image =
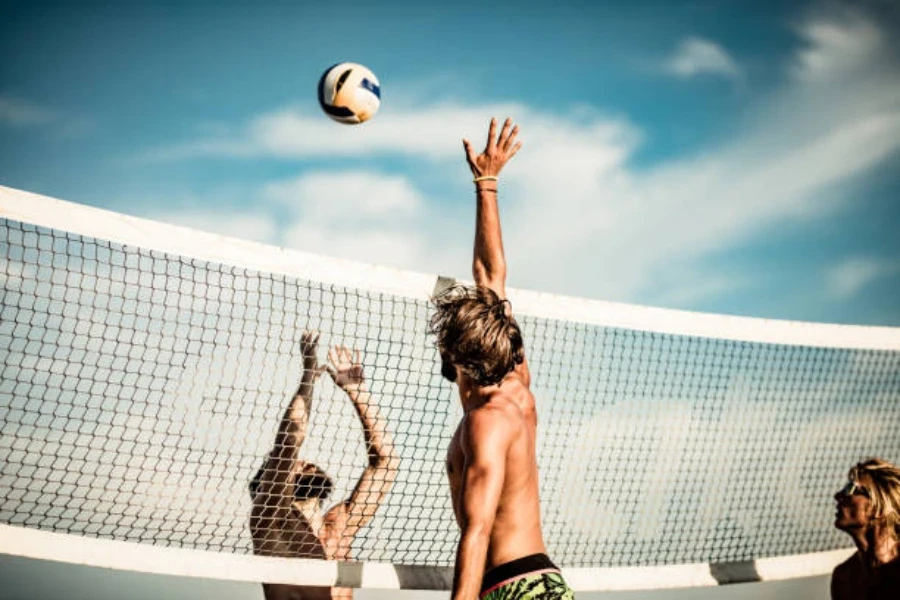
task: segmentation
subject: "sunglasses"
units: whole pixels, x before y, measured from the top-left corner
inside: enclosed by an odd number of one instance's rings
[[[868,490],[854,481],[849,481],[838,493],[839,496],[847,497],[851,497],[855,495],[860,495],[867,498],[870,498],[870,494]]]

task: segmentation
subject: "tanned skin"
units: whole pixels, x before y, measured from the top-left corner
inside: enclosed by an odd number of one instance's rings
[[[497,385],[480,386],[456,366],[457,382],[464,415],[453,436],[447,456],[447,466],[453,506],[461,534],[456,560],[452,596],[454,600],[477,600],[485,570],[528,555],[546,552],[541,530],[536,449],[537,418],[534,397],[529,389],[531,379],[527,361],[523,361]],[[476,182],[476,223],[473,268],[474,283],[490,288],[505,300],[506,265],[501,234],[496,181]],[[515,140],[519,129],[507,118],[498,138],[496,120],[492,118],[485,150],[476,156],[468,140],[463,140],[468,163],[474,176],[497,176],[522,145]]]
[[[833,570],[831,584],[831,596],[833,600],[895,600],[900,597],[900,541],[895,533],[876,518],[871,500],[862,493],[846,494],[840,492],[834,496],[837,503],[836,510],[835,527],[851,536],[857,547],[857,552]],[[870,481],[862,478],[858,483],[864,489],[871,485]]]
[[[281,421],[274,445],[265,464],[257,491],[254,495],[250,524],[255,554],[268,556],[344,560],[349,558],[352,540],[359,530],[371,521],[379,505],[390,489],[396,476],[399,462],[385,423],[365,386],[359,353],[338,345],[329,351],[330,364],[320,367],[317,361],[318,333],[304,332],[301,344],[304,360],[304,370],[300,385]],[[294,498],[295,481],[300,475],[316,473],[317,467],[300,459],[298,455],[307,431],[315,382],[323,372],[328,372],[336,385],[344,391],[353,403],[363,428],[369,463],[349,497],[323,513],[320,498]],[[352,589],[270,584],[263,584],[266,600],[342,600],[352,598]]]

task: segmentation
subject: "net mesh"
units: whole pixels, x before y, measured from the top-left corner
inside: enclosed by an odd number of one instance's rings
[[[452,565],[458,536],[444,476],[445,447],[462,413],[452,387],[440,378],[438,356],[426,332],[428,301],[327,284],[183,257],[2,219],[0,223],[0,362],[0,523],[149,544],[238,553],[254,552],[249,525],[252,503],[247,486],[264,462],[303,371],[300,340],[305,330],[321,331],[320,358],[335,344],[360,349],[368,386],[400,458],[396,479],[369,522],[352,539],[350,559],[436,566]],[[870,455],[900,460],[900,352],[805,347],[656,333],[521,316],[540,416],[539,455],[544,529],[552,559],[564,566],[650,565],[732,561],[841,548],[847,543],[833,527],[833,495],[853,462]],[[348,497],[369,463],[362,425],[350,399],[325,376],[315,386],[308,430],[298,456],[329,473],[335,486],[326,507]]]

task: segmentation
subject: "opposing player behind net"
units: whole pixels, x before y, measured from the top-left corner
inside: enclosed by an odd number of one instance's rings
[[[832,600],[895,600],[900,597],[900,469],[882,459],[872,458],[857,464],[849,471],[847,484],[835,494],[836,508],[835,527],[851,536],[857,548],[857,552],[833,570],[831,585]]]
[[[317,359],[318,334],[304,332],[301,345],[304,367],[301,382],[280,423],[273,447],[265,463],[250,484],[253,505],[250,522],[254,553],[267,556],[345,560],[349,558],[353,538],[360,529],[370,522],[395,480],[399,462],[384,420],[365,385],[359,353],[338,345],[329,351],[330,365],[319,366]],[[369,463],[349,497],[325,512],[323,505],[333,490],[333,481],[320,467],[299,458],[299,450],[306,436],[312,405],[313,389],[318,378],[325,370],[352,401],[363,428]],[[328,588],[264,583],[264,593],[267,600],[327,600],[352,598],[352,590],[347,588]]]
[[[444,377],[457,383],[464,414],[449,446],[447,465],[453,507],[461,532],[456,559],[452,599],[457,600],[569,599],[575,597],[546,553],[541,528],[536,443],[537,415],[521,333],[505,294],[506,266],[502,242],[497,197],[498,176],[506,162],[516,154],[522,144],[516,141],[518,130],[508,118],[497,138],[496,120],[492,119],[485,151],[475,156],[470,143],[464,139],[465,153],[476,184],[476,224],[473,269],[475,287],[456,286],[434,297],[435,311],[430,326],[440,352]]]

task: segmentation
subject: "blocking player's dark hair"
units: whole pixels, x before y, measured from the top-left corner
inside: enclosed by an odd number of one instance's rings
[[[333,482],[329,476],[317,466],[315,473],[305,473],[298,476],[295,482],[294,493],[295,500],[303,500],[313,498],[324,500],[330,496],[333,490]]]
[[[297,500],[305,500],[311,498],[317,498],[323,500],[327,499],[331,494],[333,490],[333,482],[329,476],[321,469],[317,467],[315,473],[304,473],[296,478],[294,486],[294,498]],[[248,487],[251,497],[255,496],[259,488],[264,469],[260,468],[250,482]]]
[[[448,377],[448,364],[460,367],[463,372],[481,386],[497,384],[520,363],[524,361],[524,348],[520,328],[511,313],[509,302],[501,299],[492,289],[482,286],[454,286],[431,298],[436,310],[430,321],[429,331],[434,335],[443,361],[442,372]]]

